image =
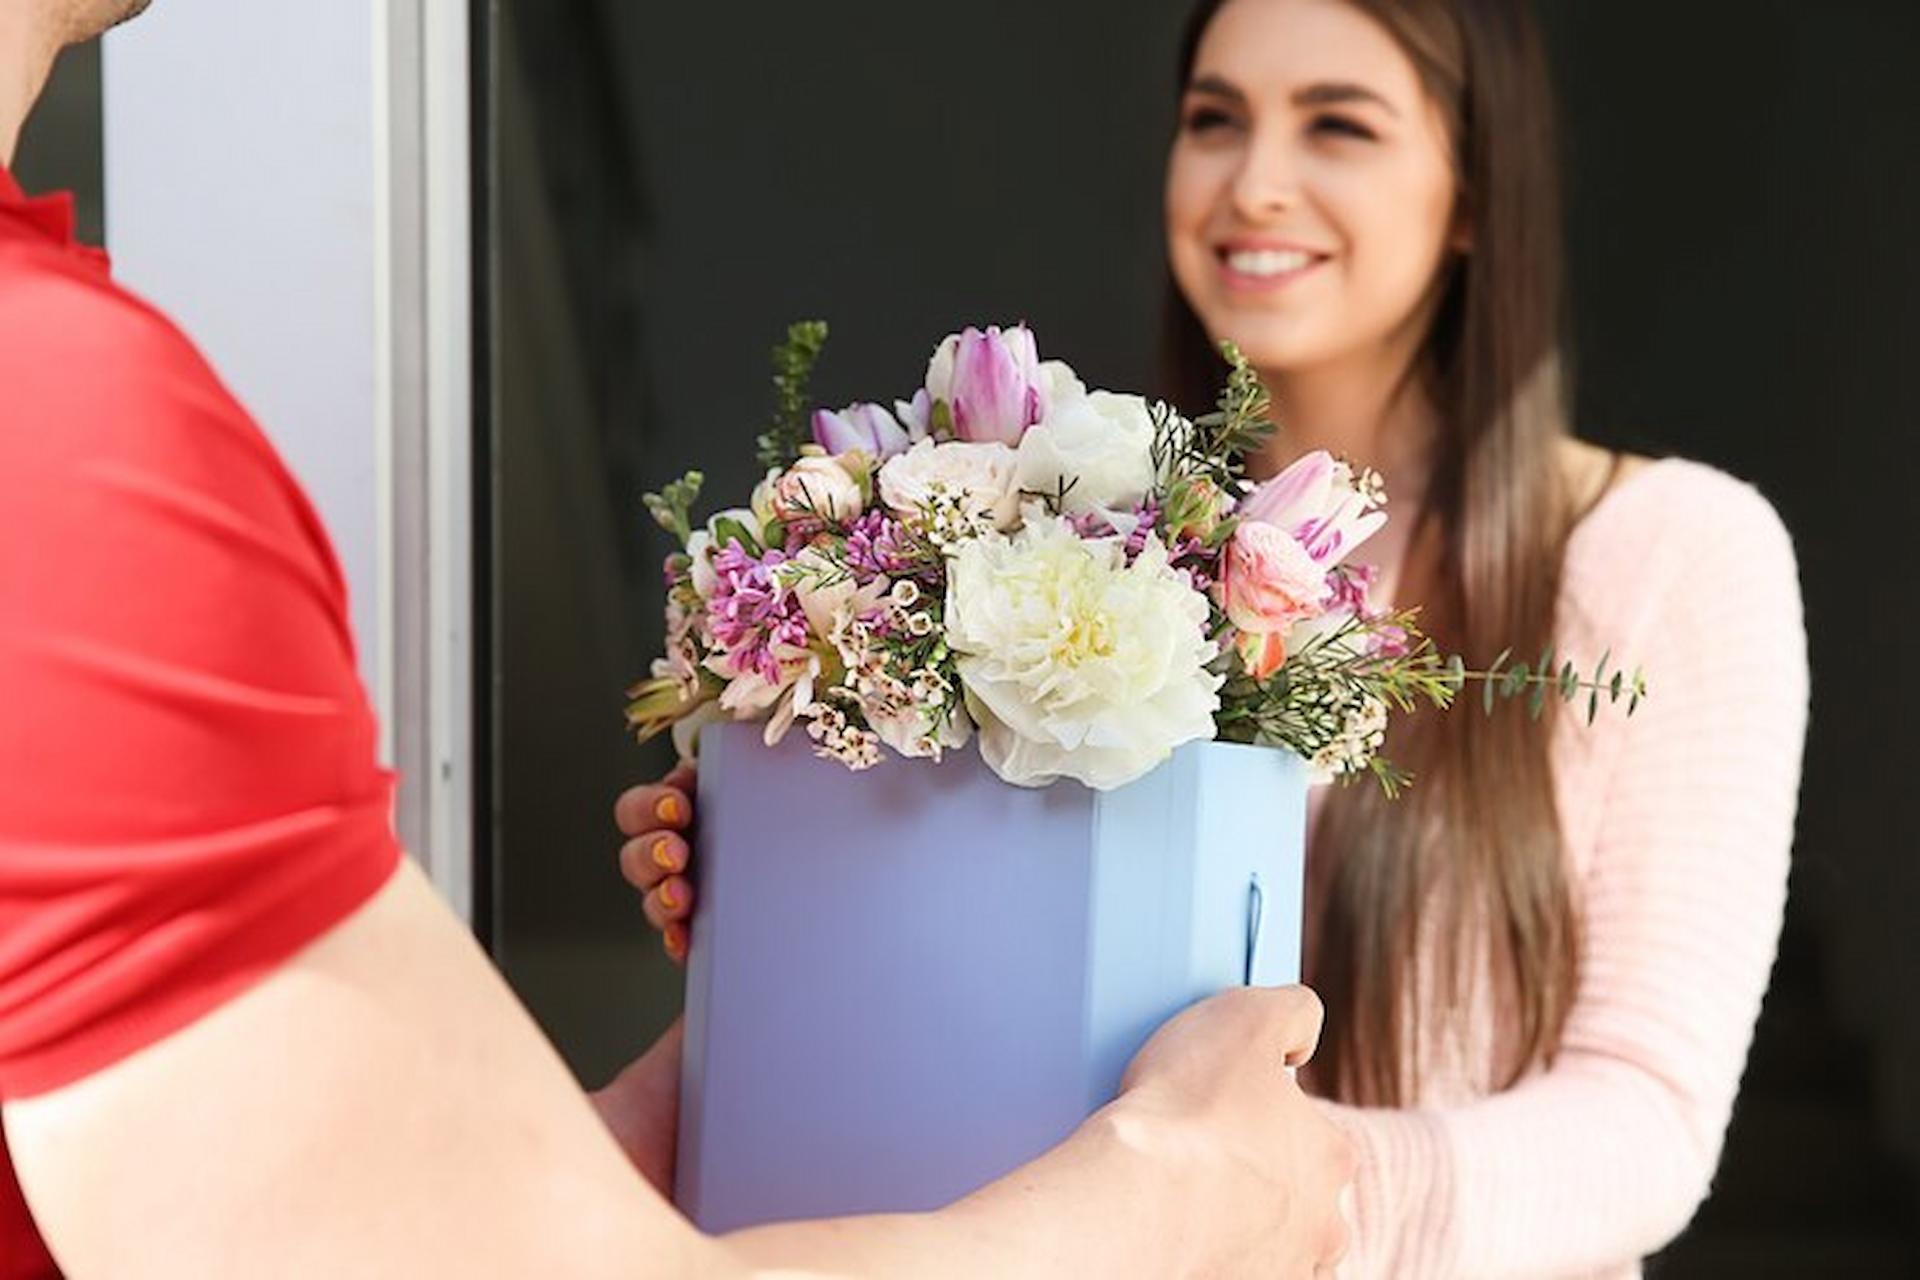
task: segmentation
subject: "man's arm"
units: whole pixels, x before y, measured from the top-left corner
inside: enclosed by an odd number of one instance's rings
[[[1300,1055],[1318,1031],[1318,1007],[1299,993],[1242,992],[1177,1021],[1148,1052],[1127,1096],[1046,1157],[943,1213],[766,1228],[718,1243],[705,1239],[640,1179],[552,1051],[466,934],[409,863],[366,906],[259,985],[185,1029],[76,1084],[5,1107],[7,1135],[36,1217],[71,1277],[378,1276],[728,1277],[789,1271],[919,1278],[1053,1276],[1068,1266],[1106,1276],[1169,1277],[1261,1258],[1266,1274],[1303,1274],[1338,1245],[1327,1232],[1345,1169],[1336,1139],[1287,1080],[1282,1054]]]

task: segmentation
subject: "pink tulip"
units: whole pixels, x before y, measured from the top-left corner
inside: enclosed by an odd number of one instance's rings
[[[812,425],[814,441],[832,455],[861,450],[879,461],[906,452],[913,440],[912,435],[885,409],[877,404],[857,403],[837,412],[819,409],[813,416]]]
[[[1047,382],[1031,332],[1023,325],[1004,330],[993,326],[984,331],[971,327],[943,342],[930,365],[926,390],[934,401],[947,404],[956,437],[966,442],[1017,445],[1029,426],[1043,419],[1048,409]]]

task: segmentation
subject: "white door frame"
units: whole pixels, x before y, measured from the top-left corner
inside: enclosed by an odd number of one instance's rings
[[[471,923],[474,912],[473,428],[469,35],[466,0],[170,1],[107,37],[103,68],[108,244],[121,279],[175,315],[282,450],[326,520],[348,578],[362,671],[380,716],[382,757],[402,774],[395,827],[451,906]]]

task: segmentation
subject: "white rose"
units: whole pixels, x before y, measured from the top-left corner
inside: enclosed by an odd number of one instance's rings
[[[948,631],[970,710],[979,728],[982,756],[998,776],[1015,785],[1036,786],[1067,776],[1100,790],[1116,788],[1146,773],[1184,742],[1212,738],[1221,677],[1206,670],[1217,649],[1205,636],[1209,604],[1170,564],[1163,546],[1152,537],[1131,566],[1117,539],[1082,540],[1062,518],[1033,518],[1014,536],[989,535],[961,545],[950,570],[946,615]]]
[[[1069,514],[1098,513],[1123,532],[1133,529],[1132,509],[1144,499],[1156,481],[1152,457],[1154,426],[1146,400],[1136,396],[1097,391],[1077,397],[1071,395],[1041,422],[1029,429],[1019,444],[1016,489],[1053,495],[1067,487],[1061,510]]]
[[[1017,454],[1010,447],[996,443],[936,442],[923,439],[907,452],[890,459],[878,473],[879,496],[889,509],[902,518],[915,516],[938,496],[957,502],[967,517],[983,516],[999,528],[1006,528],[1018,515],[1018,493],[1014,481]]]
[[[772,479],[768,505],[774,518],[784,521],[820,517],[847,522],[858,516],[864,506],[860,481],[836,458],[821,456],[803,456],[782,474]]]

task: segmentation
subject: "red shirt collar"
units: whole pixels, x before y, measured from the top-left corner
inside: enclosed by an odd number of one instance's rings
[[[44,242],[105,269],[107,261],[104,251],[80,243],[76,238],[74,204],[71,194],[64,192],[37,197],[27,197],[5,166],[0,165],[0,238],[15,237]]]

